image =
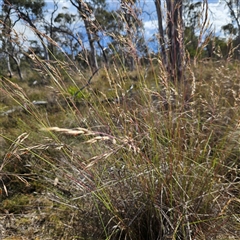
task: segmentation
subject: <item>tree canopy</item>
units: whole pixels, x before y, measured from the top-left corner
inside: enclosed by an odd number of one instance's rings
[[[152,5],[156,7],[153,12],[146,12],[145,5],[137,1],[118,1],[113,7],[105,0],[80,1],[72,0],[64,8],[60,1],[55,0],[51,3],[43,0],[34,1],[26,0],[3,1],[1,8],[1,44],[1,52],[6,56],[5,63],[11,76],[12,69],[16,65],[21,79],[21,72],[20,61],[25,52],[33,52],[47,60],[53,60],[54,56],[63,57],[63,50],[72,61],[79,61],[79,53],[85,53],[85,59],[93,72],[102,65],[113,63],[116,51],[121,57],[116,60],[133,70],[135,62],[142,58],[146,58],[147,48],[155,53],[159,53],[163,64],[172,78],[181,80],[184,64],[182,58],[186,52],[192,58],[199,57],[197,48],[201,48],[206,53],[200,56],[218,57],[220,55],[214,54],[213,46],[217,44],[224,52],[223,56],[229,56],[226,52],[228,50],[226,41],[213,34],[213,29],[209,23],[209,10],[207,1],[186,1],[179,0],[169,1],[153,0]],[[233,47],[236,47],[239,41],[239,1],[230,1],[224,0],[224,4],[228,7],[232,22],[222,26],[222,30],[226,37],[230,36],[233,41]],[[158,39],[158,48],[152,48],[153,44],[147,40],[151,37],[145,28],[150,19],[157,20],[156,34]],[[36,37],[31,39],[27,35],[23,37],[24,43],[13,37],[18,35],[19,22],[27,26],[27,32],[33,32]],[[153,19],[154,15],[158,17]]]

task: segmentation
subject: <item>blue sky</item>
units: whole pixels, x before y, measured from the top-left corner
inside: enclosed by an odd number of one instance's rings
[[[231,21],[228,15],[228,11],[227,8],[223,2],[224,1],[218,0],[208,0],[210,13],[209,15],[210,21],[212,24],[214,32],[215,30],[216,35],[220,35],[223,36],[220,31],[222,26],[230,22],[232,22]],[[144,23],[146,34],[146,36],[150,35],[154,34],[153,33],[157,28],[154,0],[140,0],[140,4],[145,12],[149,13],[148,17],[145,13],[144,19]],[[68,8],[70,12],[76,10],[71,4],[69,0],[60,0],[59,2],[61,6],[59,9],[63,7],[67,7]],[[113,9],[118,7],[119,5],[119,0],[107,0],[108,5]],[[49,4],[51,1],[49,0]]]
[[[223,37],[223,33],[221,31],[221,26],[222,26],[230,22],[231,22],[231,20],[229,16],[228,11],[224,3],[218,0],[210,0],[208,1],[209,5],[209,21],[212,25],[212,29],[217,36],[219,36]],[[154,21],[148,20],[146,21],[145,22],[145,30],[149,32],[149,34],[156,29],[157,25],[157,21]]]
[[[221,31],[221,26],[231,22],[228,12],[227,8],[221,0],[209,0],[209,22],[212,23],[212,31],[218,36],[225,37]],[[157,31],[157,23],[155,9],[154,0],[143,0],[139,2],[141,6],[144,11],[150,13],[143,15],[143,19],[145,31],[145,35],[147,40],[151,39]],[[23,22],[19,22],[16,27],[17,30],[22,38],[29,39],[33,39],[35,38],[34,34],[28,27],[24,26]],[[66,7],[69,10],[64,10],[72,13],[76,13],[76,9],[72,5],[69,0],[59,0],[59,11]],[[110,8],[117,8],[119,5],[119,0],[107,0],[108,4]],[[53,1],[49,0],[47,8],[50,12],[53,7]],[[46,16],[47,21],[48,16]],[[50,19],[50,14],[49,17]]]

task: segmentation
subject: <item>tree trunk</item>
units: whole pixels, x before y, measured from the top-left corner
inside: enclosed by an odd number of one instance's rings
[[[92,23],[91,16],[92,13],[88,7],[87,3],[86,3],[83,1],[76,1],[70,0],[70,1],[75,8],[79,11],[80,16],[82,19],[83,20],[87,35],[90,48],[90,66],[92,70],[92,72],[95,72],[97,68],[98,70],[98,65],[96,53],[96,48],[94,44],[95,40],[94,36],[96,36],[96,30]]]
[[[6,55],[7,68],[8,72],[10,78],[12,78],[13,74],[10,61],[10,56],[8,48],[9,48],[9,44],[11,44],[11,41],[9,41],[9,38],[11,38],[11,22],[10,15],[11,9],[8,9],[8,10],[5,15],[3,20],[2,39],[2,46],[4,51]]]
[[[167,7],[167,29],[168,41],[169,49],[168,47],[169,55],[169,64],[168,68],[172,78],[175,80],[180,81],[182,77],[182,70],[183,42],[183,34],[182,13],[182,0],[175,0],[173,1],[166,1]]]
[[[7,67],[9,75],[9,78],[12,78],[13,75],[11,67],[9,54],[7,54],[6,59],[7,63]]]
[[[44,59],[48,61],[49,61],[49,55],[48,50],[46,44],[45,42],[44,44],[44,40],[40,32],[39,32],[34,24],[28,15],[29,14],[26,14],[18,9],[17,10],[18,12],[20,17],[30,25],[34,30],[34,32],[38,37],[39,38],[43,48],[44,54]]]
[[[89,24],[90,23],[86,20],[84,20],[84,23],[87,34],[88,39],[90,47],[90,63],[92,71],[93,72],[95,72],[98,68],[98,64],[96,54],[96,49],[94,43],[94,38],[92,36]]]
[[[12,57],[15,62],[17,66],[17,69],[20,80],[23,80],[21,69],[20,65],[21,61],[20,58],[18,58],[14,56],[12,56]]]
[[[184,52],[183,45],[183,31],[182,8],[182,0],[166,0],[167,11],[166,24],[166,36],[164,35],[163,24],[163,17],[161,7],[161,0],[154,0],[155,4],[157,13],[158,21],[159,41],[161,49],[162,59],[163,57],[163,63],[166,67],[172,80],[177,81],[181,81],[183,74],[183,56]]]
[[[158,22],[159,39],[159,42],[161,50],[163,62],[164,66],[166,67],[167,62],[166,51],[165,39],[163,27],[163,21],[161,5],[161,0],[155,0],[154,2],[156,7]]]

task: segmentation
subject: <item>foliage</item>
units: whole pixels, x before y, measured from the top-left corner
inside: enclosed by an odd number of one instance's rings
[[[185,39],[185,44],[187,52],[189,53],[191,58],[195,58],[193,57],[196,56],[198,45],[198,39],[196,35],[194,33],[192,28],[190,27],[186,27],[184,31]]]
[[[70,86],[68,89],[68,91],[72,97],[74,97],[75,100],[87,100],[89,98],[89,94],[85,91],[84,90],[82,91],[78,90],[80,89],[75,86]]]

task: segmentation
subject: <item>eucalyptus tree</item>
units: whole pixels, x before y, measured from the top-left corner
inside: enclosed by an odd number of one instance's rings
[[[47,12],[49,15],[49,20],[48,20],[44,18],[42,19],[43,23],[43,27],[47,36],[49,36],[50,40],[49,42],[48,40],[48,48],[50,52],[49,57],[51,60],[52,58],[52,56],[56,55],[56,46],[55,42],[58,40],[56,32],[54,30],[54,18],[56,17],[55,15],[57,12],[59,8],[58,1],[54,0],[53,0],[52,5],[53,3],[53,8],[50,12],[50,10],[47,10]]]
[[[233,34],[235,33],[239,39],[240,37],[240,0],[224,0],[225,3],[228,8],[232,21],[233,22],[228,24],[224,26],[223,25],[223,30],[228,31],[229,31],[229,33]]]
[[[119,11],[120,19],[122,19],[122,29],[121,33],[123,37],[123,42],[122,40],[123,46],[123,50],[126,56],[126,60],[129,61],[128,65],[130,70],[134,69],[135,62],[138,62],[139,55],[139,51],[142,51],[142,48],[144,48],[144,44],[142,32],[143,28],[143,23],[141,19],[140,18],[141,14],[141,10],[139,6],[137,5],[137,1],[135,0],[121,0],[121,3]]]
[[[226,35],[230,35],[232,40],[232,45],[230,50],[231,56],[233,52],[236,58],[239,58],[239,55],[236,50],[239,50],[240,46],[240,0],[223,0],[229,11],[230,16],[232,21],[229,23],[223,26],[222,25],[222,29]]]
[[[45,60],[49,60],[49,56],[48,49],[46,43],[44,40],[45,37],[44,34],[39,31],[37,23],[43,19],[44,18],[43,9],[44,11],[45,1],[43,0],[32,1],[26,0],[3,0],[4,4],[10,9],[12,15],[13,13],[16,19],[19,20],[24,21],[35,34],[38,38],[39,39],[42,46],[44,52],[44,56]]]
[[[56,34],[58,39],[57,40],[60,44],[61,48],[66,48],[65,52],[69,52],[69,54],[72,60],[75,60],[75,58],[79,50],[82,46],[82,42],[81,40],[83,37],[81,32],[77,31],[74,27],[77,16],[75,14],[67,13],[59,13],[55,19],[54,20],[55,24],[56,23],[53,29]]]
[[[106,0],[93,0],[89,1],[79,0],[69,0],[72,4],[78,11],[80,17],[83,22],[89,46],[84,49],[89,53],[89,63],[93,71],[98,68],[100,62],[98,61],[100,56],[100,61],[106,64],[110,61],[105,50],[107,46],[113,47],[117,46],[114,44],[119,40],[118,38],[123,32],[124,19],[119,16],[120,9],[110,8],[107,4]]]
[[[103,59],[105,64],[109,64],[109,60],[105,50],[108,45],[108,41],[107,38],[111,37],[113,32],[114,33],[119,32],[119,29],[117,21],[117,16],[116,11],[112,9],[110,10],[107,5],[105,0],[94,0],[93,5],[94,3],[94,15],[96,22],[97,27],[98,25],[96,37],[95,39],[96,43],[100,50],[99,54],[102,56],[99,56]]]
[[[68,53],[72,60],[75,60],[75,56],[79,50],[81,46],[81,42],[80,38],[82,37],[81,33],[77,32],[77,26],[76,28],[74,27],[76,22],[77,22],[77,15],[75,14],[70,13],[67,11],[62,11],[57,13],[55,17],[54,13],[57,11],[58,7],[57,3],[55,1],[54,9],[55,10],[50,13],[51,17],[49,22],[45,23],[44,27],[46,31],[49,35],[52,41],[51,43],[50,41],[50,47],[51,51],[55,56],[57,52],[58,54],[60,49],[65,49],[65,52]],[[63,10],[67,10],[66,8]]]
[[[83,0],[80,1],[76,0],[70,0],[70,1],[74,7],[78,10],[79,15],[83,21],[87,36],[90,49],[90,65],[92,70],[95,71],[97,68],[98,70],[97,53],[95,43],[96,39],[98,39],[98,35],[99,27],[100,27],[96,20],[94,12],[94,5],[90,3]],[[102,0],[103,4],[106,0]]]
[[[8,74],[10,78],[13,76],[12,63],[13,62],[15,63],[20,80],[23,80],[20,64],[21,62],[21,44],[17,32],[13,29],[17,21],[18,20],[13,20],[11,17],[11,8],[8,7],[8,5],[2,4],[1,13],[1,33],[0,37],[1,47],[1,51],[4,56],[2,59],[2,63],[5,60],[7,66]]]
[[[197,36],[197,32],[199,31],[200,25],[200,19],[202,8],[202,2],[200,1],[196,1],[190,0],[192,1],[184,1],[183,11],[184,25],[184,42],[186,50],[189,53],[190,57],[194,57],[196,55],[198,47],[199,41],[198,37]]]
[[[7,61],[5,62],[7,66],[8,76],[11,78],[13,75],[13,73],[10,61],[10,55],[9,46],[11,49],[11,38],[12,24],[10,16],[10,10],[8,9],[3,5],[2,4],[1,19],[2,19],[1,26],[1,33],[0,37],[1,47],[1,51],[2,59],[4,59]],[[0,64],[3,64],[3,60],[2,63]],[[2,68],[3,70],[3,65]]]
[[[159,41],[161,49],[163,62],[170,75],[172,79],[179,81],[182,79],[183,73],[183,65],[184,47],[183,34],[184,30],[183,23],[183,0],[169,0],[164,1],[158,0],[154,0],[155,5],[157,14],[158,21]],[[162,9],[165,4],[166,8],[164,13],[163,9]],[[166,28],[164,31],[164,19],[165,21]]]

